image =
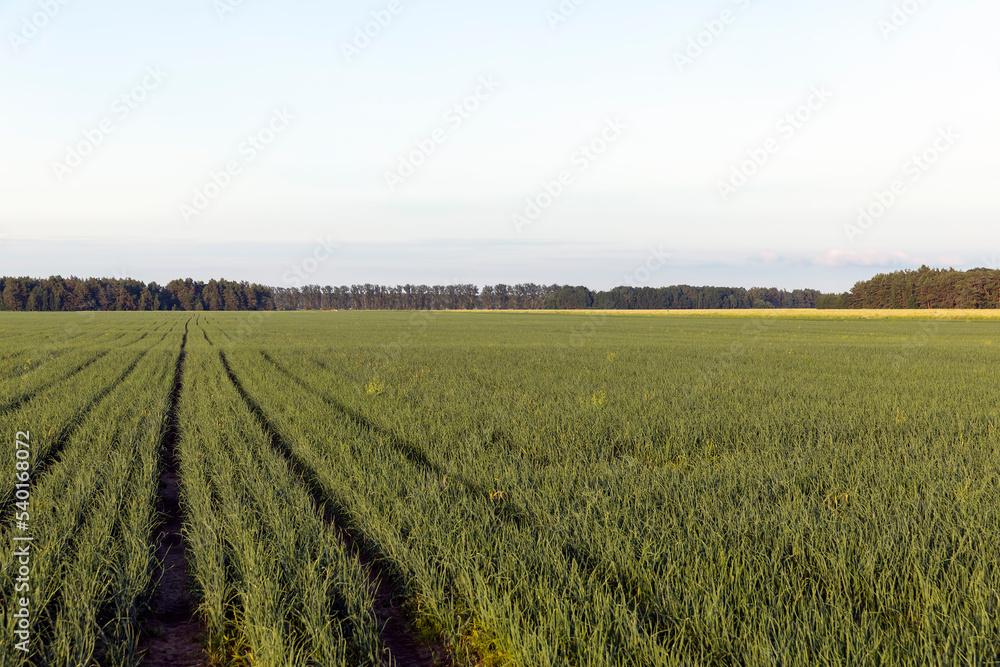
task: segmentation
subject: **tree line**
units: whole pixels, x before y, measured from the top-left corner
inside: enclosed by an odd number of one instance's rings
[[[205,283],[188,279],[172,281],[165,286],[128,279],[86,278],[52,276],[46,280],[21,277],[0,277],[0,310],[13,311],[149,311],[172,310],[270,310],[274,308],[274,294],[271,288],[255,284],[222,280]]]
[[[337,309],[342,310],[602,309],[617,310],[680,309],[816,308],[889,309],[964,308],[973,309],[1000,308],[1000,270],[981,268],[964,271],[924,267],[878,275],[855,284],[850,293],[826,294],[810,289],[788,291],[775,288],[697,287],[685,285],[665,287],[618,287],[602,292],[579,286],[524,284],[478,286],[470,284],[428,286],[411,284],[391,286],[368,284],[284,288],[226,280],[174,280],[163,286],[131,279],[59,277],[40,279],[24,277],[0,277],[0,311],[66,311],[99,310],[111,311],[216,310],[228,311]]]
[[[952,269],[931,269],[925,265],[916,270],[905,270],[884,274],[879,274],[868,280],[856,283],[850,292],[842,295],[835,295],[840,307],[882,309],[991,309],[1000,308],[1000,270],[979,268],[963,271]]]
[[[816,290],[785,291],[774,288],[693,287],[685,285],[666,287],[618,287],[605,291],[594,291],[582,286],[522,284],[477,286],[470,284],[428,286],[411,284],[391,286],[374,285],[328,286],[311,285],[299,288],[276,288],[251,283],[222,280],[196,281],[190,279],[170,281],[166,286],[129,279],[85,278],[55,276],[45,279],[18,277],[0,277],[0,310],[13,311],[151,311],[174,310],[190,311],[301,310],[392,310],[605,309],[619,310],[678,309],[813,308],[823,295]]]
[[[657,288],[617,287],[608,291],[594,291],[582,286],[542,285],[529,283],[512,285],[501,284],[485,286],[481,289],[472,284],[441,286],[413,285],[382,286],[370,284],[334,287],[307,286],[302,288],[275,288],[275,307],[282,310],[317,309],[434,310],[439,309],[527,310],[548,309],[691,309],[700,308],[721,309],[744,308],[812,308],[820,294],[817,290],[797,290],[790,292],[772,288],[732,288],[677,286]]]

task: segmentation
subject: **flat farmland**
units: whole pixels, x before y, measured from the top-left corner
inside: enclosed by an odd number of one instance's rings
[[[0,665],[517,665],[523,667],[705,665],[1000,665],[1000,440],[1000,321],[971,311],[881,316],[870,311],[709,313],[507,312],[348,312],[0,314],[0,542],[8,555],[30,543],[30,555],[0,562]]]

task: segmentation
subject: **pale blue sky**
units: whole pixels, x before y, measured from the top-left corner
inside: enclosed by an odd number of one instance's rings
[[[340,246],[309,273],[310,282],[561,282],[604,288],[625,282],[656,248],[667,248],[673,259],[645,284],[701,283],[842,289],[876,272],[922,264],[965,266],[996,265],[1000,246],[997,199],[1000,83],[1000,4],[992,0],[848,0],[839,3],[745,0],[712,2],[583,0],[567,20],[551,25],[559,0],[492,3],[404,0],[351,3],[188,0],[157,4],[72,0],[8,0],[0,6],[0,274],[128,275],[145,280],[222,277],[288,285],[287,268],[313,256],[318,238]],[[343,49],[373,18],[372,12],[392,19],[348,59]],[[884,214],[858,228],[858,208],[878,207],[896,181],[897,193]],[[435,149],[410,173],[398,167],[421,143]],[[703,51],[680,66],[676,56],[700,37]],[[562,173],[568,180],[554,199],[544,190]],[[935,162],[921,166],[911,160],[926,151]],[[389,188],[386,173],[407,174]],[[469,112],[448,111],[468,98]],[[595,140],[590,157],[578,149]],[[245,141],[263,131],[256,148]]]

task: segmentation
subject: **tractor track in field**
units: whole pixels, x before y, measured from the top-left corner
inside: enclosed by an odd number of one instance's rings
[[[207,333],[206,329],[202,326],[198,325],[201,330],[203,334],[203,336],[206,341],[210,346],[214,347],[214,344],[208,336]]]
[[[280,372],[311,394],[316,396],[341,413],[351,422],[388,439],[389,443],[411,462],[433,472],[439,477],[445,473],[444,469],[433,461],[415,444],[407,441],[391,430],[379,426],[326,393],[313,387],[286,368],[265,351],[261,349],[260,354]],[[592,575],[599,574],[610,579],[624,592],[639,591],[643,587],[627,573],[621,571],[617,564],[594,552],[585,545],[575,541],[564,541],[560,548],[565,558],[576,563],[584,571]],[[527,513],[512,504],[507,504],[493,514],[500,520],[511,522],[519,526],[532,525],[541,531],[546,528],[531,521]],[[455,479],[470,495],[489,496],[489,490],[478,484],[451,473],[449,479]],[[655,619],[662,614],[637,592],[632,601]]]
[[[150,350],[147,349],[140,354],[125,370],[119,377],[95,395],[83,409],[66,422],[53,441],[51,446],[42,458],[33,465],[32,476],[33,480],[40,480],[52,465],[57,462],[63,450],[94,408],[109,394],[126,380]],[[8,513],[13,500],[12,489],[10,494],[0,500],[0,517]]]
[[[24,405],[43,392],[56,385],[63,383],[109,354],[112,351],[109,349],[96,355],[61,377],[52,380],[41,385],[35,389],[25,393],[15,399],[0,407],[0,416],[16,410]],[[148,334],[144,333],[139,338],[118,348],[119,350],[137,343],[144,339]]]
[[[32,390],[21,395],[4,405],[0,407],[0,416],[16,410],[37,396],[53,386],[63,383],[78,373],[83,371],[88,367],[111,352],[108,350],[98,354],[63,376],[52,380]]]
[[[369,432],[382,437],[405,458],[415,465],[435,474],[439,478],[446,476],[460,485],[467,493],[482,497],[489,496],[491,490],[476,482],[457,474],[453,471],[449,472],[442,466],[434,461],[417,445],[407,440],[391,430],[380,426],[325,392],[312,387],[285,367],[262,349],[261,355],[278,370],[309,393],[315,396],[340,413],[345,419]],[[530,522],[528,515],[513,505],[507,504],[502,512],[497,513],[498,518],[510,520],[520,525]]]
[[[220,350],[219,356],[229,380],[266,435],[272,446],[286,461],[292,471],[309,491],[315,504],[323,509],[325,519],[348,550],[367,571],[371,588],[375,595],[375,603],[372,610],[381,628],[380,638],[390,654],[390,659],[385,662],[400,667],[434,667],[454,664],[446,648],[439,644],[423,644],[416,639],[413,622],[395,599],[394,590],[399,578],[370,553],[364,546],[365,538],[344,527],[349,523],[346,511],[324,493],[308,465],[297,456],[261,407],[249,394],[229,364],[224,352]]]
[[[412,463],[441,477],[448,473],[443,467],[432,461],[420,447],[400,437],[395,433],[375,424],[361,414],[327,394],[312,387],[281,364],[265,351],[261,350],[261,356],[283,374],[309,393],[317,397],[340,413],[344,418],[365,430],[387,438],[390,445]],[[457,477],[452,472],[451,476],[469,492],[478,493],[489,492],[476,483]]]
[[[45,383],[34,389],[19,396],[0,407],[0,416],[16,410],[53,386],[64,383],[75,375],[81,372],[110,353],[110,349],[99,353],[81,364],[61,377],[57,378]],[[117,348],[119,350],[123,349],[139,342],[147,337],[148,333],[143,333],[138,339]]]
[[[156,559],[159,564],[154,578],[158,581],[157,590],[145,619],[147,628],[156,629],[143,647],[145,657],[142,664],[152,667],[192,667],[206,664],[200,637],[204,636],[205,628],[195,617],[196,606],[187,588],[188,574],[187,550],[182,534],[183,517],[180,505],[180,478],[177,448],[180,435],[179,401],[183,385],[183,370],[188,330],[186,323],[176,364],[173,384],[170,395],[166,426],[162,435],[161,468],[159,487],[158,513],[162,520],[157,541]]]

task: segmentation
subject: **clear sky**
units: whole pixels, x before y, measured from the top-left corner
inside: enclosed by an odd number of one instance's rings
[[[709,284],[843,290],[877,272],[916,266],[1000,266],[1000,204],[996,195],[1000,166],[1000,4],[994,0],[852,0],[820,3],[785,0],[509,0],[503,3],[414,0],[356,2],[197,0],[139,4],[98,0],[0,0],[0,274],[129,276],[144,280],[230,278],[286,286],[295,270],[315,283],[569,282],[603,289],[620,284]],[[650,274],[639,270],[652,255],[671,256]]]

